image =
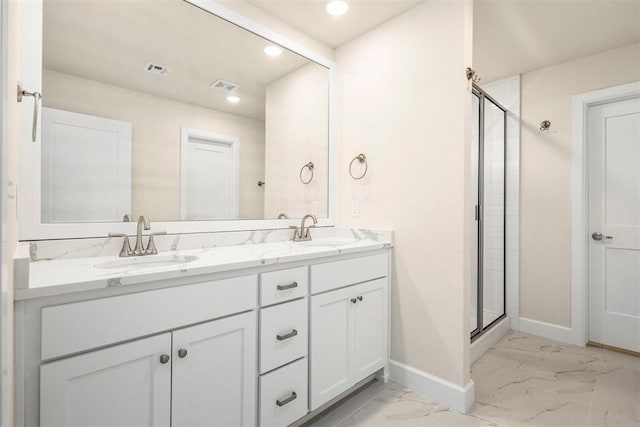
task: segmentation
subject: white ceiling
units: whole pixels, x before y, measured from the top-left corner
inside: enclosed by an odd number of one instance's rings
[[[640,41],[640,0],[474,0],[474,52],[473,65],[483,82],[489,82],[500,78],[557,64]]]
[[[175,100],[257,119],[264,120],[265,86],[307,63],[306,59],[288,51],[277,57],[269,57],[262,52],[268,41],[180,0],[124,1],[45,0],[44,5],[43,66],[53,70]],[[242,100],[237,104],[230,104],[226,99],[227,93],[209,87],[217,79],[228,80],[241,85],[235,92]],[[166,76],[155,75],[143,70],[146,62],[155,62],[170,69]]]
[[[474,53],[473,66],[485,82],[571,60],[640,41],[640,0],[474,0]],[[409,9],[421,1],[405,0],[349,0],[352,8],[342,17],[332,17],[323,10],[327,0],[246,0],[312,37],[334,48],[339,46]]]
[[[325,10],[326,0],[248,0],[249,2],[328,46],[335,48],[376,27],[386,21],[398,15],[422,1],[420,0],[349,0],[351,6],[349,11],[344,16],[331,16]]]

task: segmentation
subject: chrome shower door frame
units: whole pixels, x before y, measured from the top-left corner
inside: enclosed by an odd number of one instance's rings
[[[476,220],[478,224],[477,257],[477,308],[476,329],[470,333],[472,342],[500,321],[506,317],[506,204],[507,198],[506,187],[507,129],[507,109],[473,82],[472,91],[472,96],[476,96],[479,100],[478,133],[478,166],[477,170],[478,176],[478,204],[476,210]],[[484,267],[484,160],[485,101],[488,101],[503,112],[503,225],[503,243],[502,252],[503,267],[502,271],[503,279],[503,297],[502,314],[485,327],[483,318],[484,310],[484,285],[483,281]]]

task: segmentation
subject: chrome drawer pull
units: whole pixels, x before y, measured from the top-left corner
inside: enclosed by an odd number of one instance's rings
[[[298,333],[297,330],[293,329],[292,331],[284,335],[277,335],[277,340],[279,341],[283,341],[290,338],[297,336]]]
[[[277,290],[285,290],[289,289],[296,288],[298,287],[298,283],[294,281],[290,284],[284,285],[277,285]]]
[[[295,391],[294,391],[290,396],[283,400],[276,400],[276,402],[277,406],[281,407],[289,403],[297,398],[297,395]]]

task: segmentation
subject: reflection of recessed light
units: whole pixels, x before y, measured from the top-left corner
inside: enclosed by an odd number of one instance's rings
[[[273,45],[269,45],[264,48],[264,53],[268,55],[269,56],[279,56],[281,53],[282,55],[282,49],[278,47]]]
[[[344,0],[330,0],[326,5],[326,11],[330,14],[336,16],[344,15],[348,11],[350,6],[348,2]]]
[[[232,103],[238,103],[240,100],[240,98],[236,96],[231,95],[226,98],[227,100],[228,101]]]

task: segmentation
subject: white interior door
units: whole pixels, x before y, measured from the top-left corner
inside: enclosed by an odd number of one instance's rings
[[[42,188],[41,219],[43,223],[121,221],[125,214],[131,214],[131,148],[132,128],[131,123],[49,108],[42,108]]]
[[[238,160],[238,146],[239,142],[237,138],[206,133],[196,130],[183,128],[181,142],[181,191],[180,195],[181,205],[180,215],[182,220],[238,219],[239,215],[238,180],[239,171]]]
[[[589,340],[634,351],[640,352],[640,99],[636,98],[590,107],[588,111],[587,133],[589,184]]]

